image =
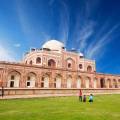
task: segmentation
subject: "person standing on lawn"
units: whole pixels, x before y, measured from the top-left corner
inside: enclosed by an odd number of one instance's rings
[[[82,101],[82,90],[80,88],[79,93],[79,101],[83,102]]]
[[[89,97],[89,102],[93,102],[93,95],[91,93]]]

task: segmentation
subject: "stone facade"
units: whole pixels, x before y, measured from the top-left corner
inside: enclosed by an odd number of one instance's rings
[[[47,43],[44,44],[41,49],[31,49],[24,57],[23,61],[19,63],[5,62],[0,61],[0,86],[4,86],[4,88],[13,90],[17,91],[22,89],[22,94],[26,94],[27,90],[33,89],[37,91],[42,90],[40,89],[45,89],[48,91],[54,89],[58,90],[59,88],[59,92],[63,91],[63,89],[70,90],[68,91],[75,89],[77,90],[82,89],[92,89],[93,91],[97,89],[102,90],[108,90],[112,91],[112,89],[115,89],[120,91],[120,76],[118,75],[107,74],[97,73],[96,70],[95,65],[95,61],[86,59],[82,53],[77,53],[74,51],[66,51],[64,45],[58,41],[52,40]],[[33,90],[32,93],[33,95]]]

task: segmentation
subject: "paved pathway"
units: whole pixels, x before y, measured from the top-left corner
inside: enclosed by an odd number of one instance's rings
[[[42,95],[12,95],[1,97],[0,95],[0,99],[11,99],[24,98],[33,98],[46,97],[54,97],[58,96],[56,97],[63,96],[76,96],[73,94],[66,94],[68,95],[64,94],[46,94]]]

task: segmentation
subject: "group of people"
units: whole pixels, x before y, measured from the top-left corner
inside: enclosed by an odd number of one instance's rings
[[[84,102],[88,101],[87,100],[87,99],[86,95],[82,95],[82,90],[80,90],[79,93],[79,101]],[[93,95],[91,93],[89,97],[89,102],[93,102]]]

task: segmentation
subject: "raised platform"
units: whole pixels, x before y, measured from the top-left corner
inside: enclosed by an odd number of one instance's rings
[[[78,96],[79,92],[79,89],[72,88],[70,89],[63,88],[59,89],[53,88],[4,88],[4,98],[8,99],[13,98],[26,98],[39,97],[43,97],[58,96]],[[88,89],[84,88],[81,88],[81,89],[83,93],[84,96],[84,94],[87,95],[91,94],[91,93],[95,95],[96,94],[120,94],[120,88],[112,88],[108,89],[104,88],[91,89],[93,88]],[[0,95],[1,93],[1,87],[0,89]]]

